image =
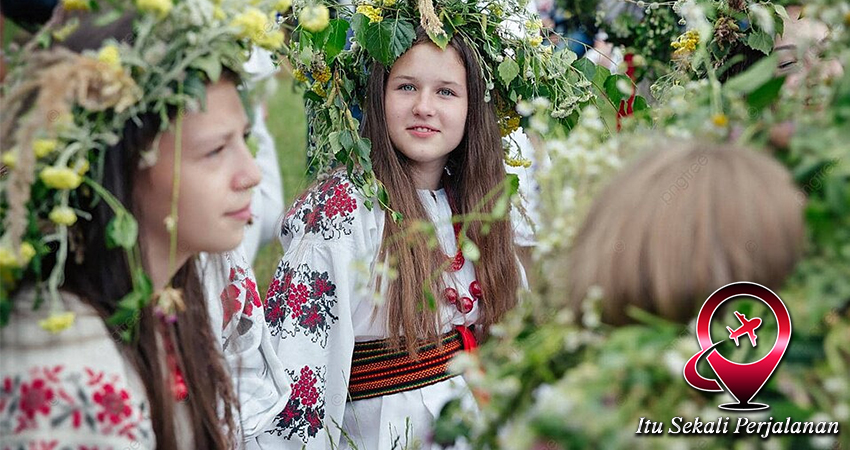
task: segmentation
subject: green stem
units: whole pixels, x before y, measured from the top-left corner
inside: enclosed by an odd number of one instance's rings
[[[170,216],[173,222],[173,228],[169,230],[170,236],[169,261],[169,273],[176,273],[177,239],[178,205],[179,195],[182,149],[182,124],[183,114],[179,113],[175,121],[175,141],[174,158],[173,179],[171,209]],[[178,84],[178,95],[182,95],[183,91],[183,83]]]

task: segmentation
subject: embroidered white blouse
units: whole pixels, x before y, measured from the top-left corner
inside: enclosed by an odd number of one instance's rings
[[[432,422],[447,401],[458,396],[470,395],[461,376],[418,389],[354,402],[346,402],[354,342],[387,338],[385,305],[376,304],[373,286],[386,213],[380,208],[367,209],[361,196],[344,174],[337,173],[300,197],[284,217],[281,226],[281,237],[284,253],[267,296],[266,317],[280,358],[294,382],[291,397],[271,428],[248,448],[279,449],[311,449],[350,448],[349,440],[360,450],[380,450],[396,448],[430,448],[429,439]],[[420,198],[437,230],[437,237],[446,255],[456,255],[456,239],[451,221],[452,214],[445,191],[419,191]],[[450,332],[455,325],[473,325],[479,318],[477,301],[466,315],[438,298],[443,332]],[[445,285],[457,289],[459,296],[474,298],[468,290],[476,275],[471,262],[466,261],[459,271],[443,274]]]
[[[145,388],[135,369],[117,346],[117,336],[112,336],[95,310],[72,294],[63,293],[65,308],[77,315],[73,325],[57,334],[46,332],[38,323],[49,315],[47,304],[33,312],[34,290],[26,289],[16,294],[9,324],[0,330],[0,449],[15,448],[124,449],[152,449],[156,445]],[[271,345],[253,275],[243,256],[236,251],[218,257],[202,256],[200,269],[204,274],[206,297],[214,332],[221,340],[225,358],[230,368],[241,404],[241,426],[246,437],[262,432],[288,400],[290,383]],[[175,419],[182,448],[193,448],[188,425],[188,410],[179,403]]]

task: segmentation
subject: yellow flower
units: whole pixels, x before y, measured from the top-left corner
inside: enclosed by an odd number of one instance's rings
[[[160,18],[166,17],[173,7],[173,4],[171,0],[136,0],[136,6],[140,11],[154,13]]]
[[[49,187],[62,190],[70,190],[75,189],[82,183],[82,178],[78,173],[67,167],[59,167],[51,166],[43,169],[40,173],[40,179]]]
[[[699,33],[695,30],[688,30],[677,38],[671,45],[675,49],[673,56],[678,58],[686,56],[695,50],[700,41]]]
[[[46,331],[56,334],[72,326],[75,320],[75,314],[72,312],[64,312],[66,313],[52,314],[46,319],[39,321],[39,326]]]
[[[35,256],[36,252],[33,246],[28,242],[22,242],[19,252],[19,259],[22,265],[28,264],[34,256]]]
[[[279,48],[283,45],[284,41],[284,35],[282,31],[276,30],[272,30],[271,32],[265,33],[259,38],[254,40],[255,44],[268,50],[275,50]]]
[[[316,82],[312,84],[312,86],[311,90],[315,93],[321,97],[326,97],[327,94],[323,87],[320,83]]]
[[[718,127],[724,127],[728,124],[728,120],[727,116],[721,113],[717,113],[719,114],[714,114],[711,119],[713,124]]]
[[[51,139],[37,139],[33,141],[33,149],[34,153],[37,158],[42,158],[53,152],[56,148],[58,144],[57,140]]]
[[[56,206],[51,211],[48,216],[50,220],[57,224],[61,225],[70,226],[74,224],[77,220],[76,214],[72,208],[65,206]]]
[[[2,159],[0,159],[0,162],[8,168],[12,169],[16,166],[17,162],[17,154],[13,150],[9,150],[2,155]]]
[[[381,9],[368,5],[364,5],[357,6],[356,12],[364,15],[370,19],[370,23],[380,23],[383,19]]]
[[[328,82],[331,77],[331,73],[329,68],[325,65],[319,70],[314,70],[312,73],[314,80],[320,83],[324,84]]]
[[[293,72],[293,76],[297,81],[305,83],[309,81],[304,72],[299,69],[294,69]]]
[[[0,246],[0,267],[18,267],[18,258],[10,248],[6,246]]]
[[[100,49],[98,53],[97,58],[99,61],[104,63],[113,68],[120,69],[121,65],[121,61],[120,57],[119,48],[114,45],[109,44]]]
[[[283,45],[284,38],[283,33],[279,30],[274,29],[274,25],[268,16],[258,9],[251,7],[244,12],[235,17],[231,23],[231,25],[239,29],[239,37],[249,39],[255,44],[270,50],[273,50]]]
[[[87,11],[90,10],[90,5],[88,0],[62,0],[62,4],[64,9],[69,11],[76,10],[83,10]]]
[[[327,7],[323,5],[306,6],[300,13],[298,18],[299,22],[303,28],[311,32],[319,32],[325,29],[329,23],[329,11]]]
[[[515,167],[522,167],[527,168],[531,166],[531,161],[527,159],[523,158],[519,158],[505,157],[505,161],[508,166]]]
[[[0,246],[0,268],[16,268],[26,266],[36,254],[34,247],[29,242],[22,242],[17,256],[12,249],[7,246]]]
[[[279,0],[275,3],[274,8],[275,10],[280,13],[286,12],[291,7],[292,1],[290,0]]]
[[[89,171],[90,165],[87,159],[83,158],[81,158],[74,164],[74,168],[78,174],[82,176],[83,175]]]

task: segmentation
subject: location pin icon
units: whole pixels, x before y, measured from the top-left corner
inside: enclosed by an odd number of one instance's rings
[[[790,341],[791,331],[790,314],[782,301],[773,291],[759,284],[748,282],[735,282],[722,287],[709,296],[699,312],[697,323],[697,336],[701,350],[689,360],[684,369],[684,378],[694,388],[706,391],[717,392],[723,390],[716,380],[704,378],[696,370],[697,363],[702,356],[707,355],[707,361],[728,392],[736,399],[737,403],[719,405],[721,409],[737,411],[749,411],[767,409],[769,405],[751,402],[752,398],[758,393],[770,377],[784,355]],[[746,364],[736,363],[728,360],[715,350],[716,346],[723,342],[711,343],[710,324],[716,310],[727,300],[741,296],[754,298],[767,304],[776,317],[778,328],[777,339],[769,353],[758,361]]]

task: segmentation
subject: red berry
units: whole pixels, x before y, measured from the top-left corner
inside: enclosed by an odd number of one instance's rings
[[[470,298],[464,296],[456,306],[461,313],[466,314],[472,310],[474,301]]]
[[[480,284],[477,280],[475,280],[470,284],[469,289],[471,294],[475,297],[479,299],[482,297],[483,293]]]
[[[456,289],[449,287],[444,290],[444,296],[445,300],[451,304],[456,304],[458,300],[458,293]]]

